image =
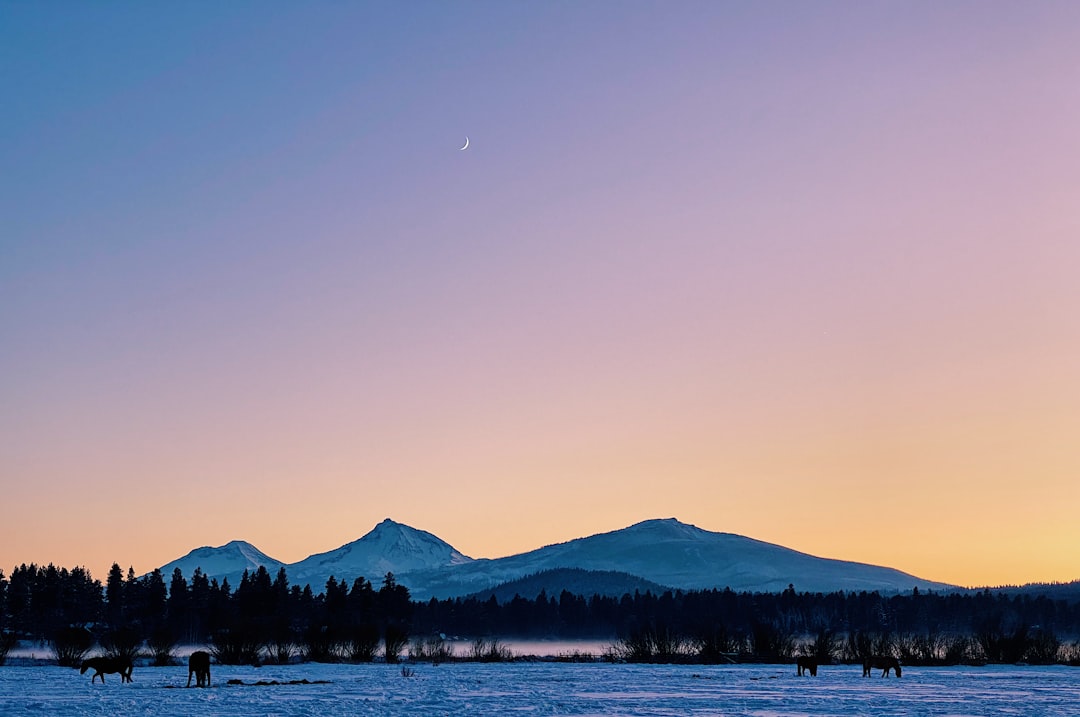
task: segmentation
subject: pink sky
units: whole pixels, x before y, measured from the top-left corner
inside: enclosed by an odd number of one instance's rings
[[[0,527],[0,570],[25,562],[85,565],[102,580],[112,561],[146,572],[198,547],[242,538],[287,563],[359,538],[385,516],[434,533],[472,557],[498,557],[663,516],[824,556],[887,565],[935,580],[973,586],[1080,579],[1080,447],[1080,6],[1073,3],[478,3],[414,6],[188,6],[181,8],[7,6],[0,10],[0,78],[7,108],[0,124],[0,469],[6,509]]]

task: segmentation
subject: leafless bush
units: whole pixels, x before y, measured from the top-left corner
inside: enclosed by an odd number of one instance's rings
[[[896,638],[888,633],[878,633],[854,631],[847,634],[845,639],[838,639],[837,643],[836,654],[842,662],[859,663],[868,658],[876,655],[897,656]]]
[[[750,639],[750,650],[755,659],[768,662],[783,663],[789,662],[794,658],[795,646],[795,636],[778,625],[762,622],[752,625]]]
[[[708,663],[716,663],[731,662],[736,654],[745,650],[745,637],[732,632],[722,625],[709,629],[700,631],[692,641],[693,647],[701,661]]]
[[[176,660],[175,650],[178,642],[173,631],[166,627],[160,627],[153,631],[147,641],[147,645],[150,651],[154,666],[166,666],[173,665]]]
[[[987,623],[977,631],[975,638],[987,660],[996,663],[1011,664],[1023,661],[1027,658],[1029,643],[1028,628],[1022,625],[1014,627],[1011,631],[1003,628],[999,624]]]
[[[50,640],[50,645],[58,665],[66,667],[78,667],[86,656],[93,644],[92,634],[84,627],[65,627],[56,631]]]
[[[116,628],[105,633],[100,639],[100,643],[106,657],[133,661],[138,655],[142,642],[141,634],[134,628],[125,626]]]
[[[835,655],[839,652],[840,646],[840,637],[830,630],[823,628],[819,630],[811,641],[807,643],[806,649],[808,656],[814,657],[819,664],[827,664],[831,663]]]
[[[372,662],[377,652],[379,641],[378,629],[373,625],[358,625],[348,630],[343,646],[346,658],[352,662]]]
[[[388,625],[384,630],[383,638],[385,661],[388,663],[396,663],[400,661],[400,657],[402,650],[406,647],[408,639],[408,635],[405,629],[394,625]]]
[[[288,664],[299,651],[297,644],[291,640],[283,637],[279,637],[267,644],[266,649],[269,659],[278,664]]]
[[[558,653],[555,658],[555,662],[572,663],[587,663],[596,662],[598,657],[592,653],[580,650],[570,650],[572,651]]]
[[[268,659],[278,664],[288,664],[300,651],[297,631],[282,621],[274,625],[269,632],[266,648]]]
[[[1056,663],[1059,658],[1059,653],[1062,643],[1053,633],[1047,630],[1037,630],[1034,634],[1030,635],[1027,642],[1027,649],[1025,655],[1025,660],[1032,664],[1046,665]]]
[[[301,649],[305,658],[310,661],[323,663],[336,662],[340,660],[340,654],[342,650],[342,646],[336,634],[326,626],[313,625],[303,633]]]
[[[683,636],[666,627],[658,626],[651,626],[634,630],[611,647],[613,654],[618,661],[652,663],[687,662],[697,653],[692,643]]]
[[[18,641],[14,633],[6,632],[0,632],[0,666],[4,665],[6,661],[8,653],[16,646]]]
[[[510,661],[513,657],[511,650],[494,638],[489,639],[481,638],[476,638],[471,645],[469,655],[470,660],[481,662],[503,662]]]
[[[434,635],[423,639],[419,638],[413,640],[409,648],[410,658],[415,661],[429,661],[436,664],[452,660],[455,658],[453,646],[439,635]]]
[[[245,629],[223,629],[215,633],[212,637],[212,643],[210,651],[219,664],[236,665],[260,665],[264,642],[254,631]]]

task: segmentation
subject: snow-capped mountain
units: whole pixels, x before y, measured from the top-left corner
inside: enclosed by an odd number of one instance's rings
[[[822,558],[738,535],[709,531],[671,519],[648,520],[620,530],[544,547],[530,552],[493,560],[478,560],[450,571],[424,571],[399,577],[418,599],[450,597],[476,592],[530,574],[556,568],[622,571],[659,584],[685,589],[731,588],[738,591],[780,591],[793,583],[798,591],[873,590],[889,592],[923,589],[948,589],[953,586],[921,579],[898,570],[860,563]]]
[[[798,591],[826,592],[839,590],[897,592],[918,589],[950,590],[955,586],[925,580],[891,568],[819,557],[734,534],[709,531],[671,519],[648,520],[620,530],[586,537],[503,558],[473,560],[432,534],[386,519],[358,540],[285,566],[290,584],[310,584],[314,592],[321,592],[329,576],[350,583],[360,576],[378,585],[385,573],[393,572],[398,582],[408,587],[414,599],[457,597],[491,589],[514,580],[551,570],[616,571],[676,589],[730,588],[739,591],[781,591],[792,583]],[[220,548],[201,548],[161,568],[166,579],[178,565],[188,579],[196,566],[219,580],[226,576],[234,586],[245,569],[252,570],[264,564],[273,574],[282,564],[246,543],[236,541]]]
[[[164,581],[168,582],[175,568],[179,568],[186,579],[190,579],[197,567],[209,578],[221,581],[227,578],[230,584],[235,588],[245,570],[253,572],[264,565],[273,577],[284,563],[268,556],[246,541],[234,540],[222,546],[216,547],[205,546],[198,548],[160,568]]]
[[[317,591],[324,586],[330,576],[351,582],[357,577],[363,577],[378,586],[387,572],[393,572],[400,582],[400,576],[423,570],[439,571],[474,562],[472,558],[464,555],[433,534],[404,525],[387,518],[361,538],[328,552],[313,555],[287,567],[290,583],[309,584]]]

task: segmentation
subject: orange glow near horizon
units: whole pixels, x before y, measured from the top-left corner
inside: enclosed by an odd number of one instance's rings
[[[198,547],[242,539],[286,563],[354,541],[386,517],[433,533],[471,557],[500,557],[665,516],[827,557],[890,566],[929,580],[972,586],[1080,580],[1080,447],[1080,161],[1080,5],[696,4],[634,6],[601,2],[580,6],[483,4],[412,9],[335,6],[282,8],[270,17],[222,6],[210,24],[167,11],[85,7],[75,22],[44,6],[5,8],[0,44],[25,61],[0,128],[0,472],[5,510],[0,526],[0,570],[31,562],[85,567],[102,580],[113,562],[145,573]]]

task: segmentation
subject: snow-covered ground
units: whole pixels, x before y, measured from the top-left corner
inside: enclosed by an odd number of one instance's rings
[[[122,684],[116,675],[109,675],[106,684],[90,684],[90,677],[72,669],[41,665],[0,667],[0,715],[68,716],[81,715],[187,717],[191,715],[267,716],[444,715],[560,715],[603,716],[734,715],[760,717],[875,715],[985,716],[990,715],[1055,716],[1080,715],[1080,669],[1060,667],[908,668],[901,678],[862,677],[858,666],[824,666],[816,678],[796,676],[794,666],[657,666],[544,663],[409,665],[414,674],[406,678],[400,666],[382,664],[233,667],[213,665],[211,689],[185,689],[186,667],[136,667],[132,684]],[[227,680],[242,680],[246,685],[228,685]],[[287,684],[305,679],[311,684]],[[258,681],[283,684],[255,685]]]

